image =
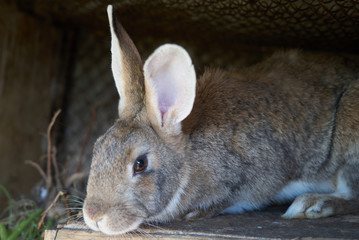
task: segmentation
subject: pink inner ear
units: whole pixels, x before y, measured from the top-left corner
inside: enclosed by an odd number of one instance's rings
[[[176,87],[176,81],[172,80],[177,77],[173,75],[175,74],[175,73],[172,68],[171,64],[166,64],[167,66],[162,67],[162,71],[158,72],[156,76],[155,77],[155,84],[158,100],[158,106],[161,114],[161,118],[162,122],[161,125],[163,126],[165,120],[165,115],[171,107],[173,107],[176,103],[177,93],[179,90],[177,85]]]

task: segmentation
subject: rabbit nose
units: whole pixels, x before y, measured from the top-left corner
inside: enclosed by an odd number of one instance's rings
[[[106,212],[104,207],[103,207],[99,204],[86,204],[84,207],[84,214],[85,214],[92,220],[96,222],[96,224],[100,221],[101,221],[104,216]]]

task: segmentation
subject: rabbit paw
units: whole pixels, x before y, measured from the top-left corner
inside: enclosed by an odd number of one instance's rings
[[[284,215],[281,217],[289,219],[296,218],[310,218],[310,219],[326,217],[334,215],[343,212],[345,209],[346,203],[345,199],[338,198],[331,195],[319,194],[305,194],[296,198],[295,200],[288,209]]]

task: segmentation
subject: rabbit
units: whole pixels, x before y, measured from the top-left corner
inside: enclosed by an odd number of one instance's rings
[[[358,199],[359,189],[359,74],[357,62],[339,57],[307,53],[297,50],[280,51],[262,62],[239,72],[228,72],[217,69],[206,69],[198,81],[191,58],[185,49],[175,44],[165,44],[156,49],[143,64],[136,47],[115,16],[111,5],[107,9],[111,33],[112,70],[119,96],[119,117],[109,129],[95,143],[83,211],[84,221],[92,229],[110,235],[122,234],[136,230],[141,224],[169,222],[174,219],[193,219],[210,217],[220,214],[237,214],[265,207],[273,203],[293,202],[284,214],[283,218],[318,218],[353,212],[352,204]]]

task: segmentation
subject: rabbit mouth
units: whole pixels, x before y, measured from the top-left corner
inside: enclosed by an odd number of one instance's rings
[[[112,219],[104,217],[102,220],[97,223],[98,229],[102,232],[108,235],[118,235],[127,233],[136,230],[140,225],[143,221],[143,219],[134,219],[128,220],[124,219],[121,221],[112,220]]]
[[[111,218],[111,216],[110,215],[106,215],[101,219],[97,221],[91,219],[84,215],[84,218],[85,222],[89,228],[95,231],[100,231],[108,235],[118,235],[130,232],[135,230],[142,224],[144,219],[142,218],[135,218],[129,219],[128,216],[126,218],[125,216],[120,220],[116,218]]]
[[[91,211],[84,209],[83,214],[84,212],[84,220],[87,226],[91,229],[95,231],[100,231],[108,235],[118,235],[133,231],[137,229],[144,221],[145,217],[141,214],[135,211],[134,212],[126,210],[112,209],[108,209],[105,214],[100,217],[91,217]]]

